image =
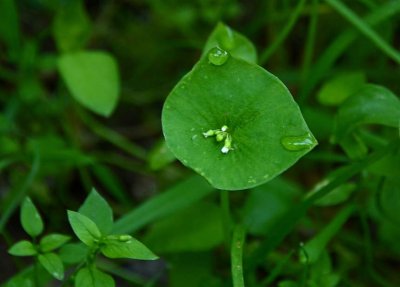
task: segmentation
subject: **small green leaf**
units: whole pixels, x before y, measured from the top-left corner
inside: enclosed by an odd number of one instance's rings
[[[115,285],[114,279],[109,275],[95,268],[84,268],[80,269],[76,276],[75,281],[75,287],[114,287]]]
[[[59,252],[62,261],[69,264],[76,264],[83,261],[85,258],[89,250],[87,246],[82,243],[69,243],[67,244],[62,246]]]
[[[173,153],[171,152],[166,144],[165,140],[163,140],[159,142],[154,146],[149,154],[149,160],[148,158],[149,165],[152,170],[159,170],[166,166],[170,163],[174,161],[176,159]]]
[[[317,201],[316,201],[315,205],[322,206],[327,206],[336,205],[341,203],[347,200],[350,196],[356,189],[357,185],[353,183],[345,183],[334,189],[329,193],[328,194]],[[318,188],[312,192],[316,192],[320,189]]]
[[[334,106],[339,105],[346,99],[354,93],[363,86],[366,82],[366,78],[364,73],[360,72],[353,72],[339,75],[324,84],[318,93],[317,97],[319,102],[324,105],[330,106]]]
[[[79,239],[84,243],[89,246],[94,246],[97,241],[101,238],[101,234],[96,224],[89,218],[77,212],[72,211],[68,211],[68,216],[69,222],[74,232]]]
[[[159,258],[153,253],[143,244],[129,235],[112,235],[105,238],[103,242],[105,246],[102,246],[101,251],[104,256],[111,258],[125,258],[145,260],[154,260]]]
[[[41,254],[37,257],[41,265],[55,278],[61,281],[64,277],[64,268],[62,262],[60,258],[57,254],[53,253],[44,253],[46,254]]]
[[[334,140],[339,142],[354,129],[358,126],[364,124],[378,124],[397,128],[399,127],[400,111],[400,101],[397,96],[387,89],[377,85],[367,84],[355,94],[347,99],[340,107],[336,120],[336,124],[334,136]]]
[[[230,27],[221,22],[217,24],[217,25],[209,37],[207,41],[203,50],[202,58],[207,58],[208,53],[213,47],[218,47],[230,53],[233,57],[244,60],[251,63],[257,63],[257,53],[255,48],[251,41],[249,41],[246,37],[230,28]]]
[[[20,218],[23,228],[31,237],[35,237],[39,235],[43,232],[44,225],[41,217],[38,211],[33,203],[29,197],[26,197],[23,203],[22,202]]]
[[[104,116],[110,116],[116,106],[119,93],[119,77],[117,65],[115,59],[109,54],[102,52],[85,52],[66,53],[59,58],[58,65],[60,73],[73,97],[81,104],[92,111]]]
[[[111,208],[105,199],[93,188],[91,192],[83,204],[79,209],[79,213],[84,215],[91,219],[98,227],[100,231],[103,235],[107,235],[111,230],[113,226],[113,213]]]
[[[65,235],[61,234],[51,234],[44,236],[40,241],[39,247],[42,252],[47,252],[52,251],[60,247],[70,240],[70,236]]]
[[[302,252],[300,254],[300,262],[307,264],[312,264],[316,262],[325,249],[327,245],[332,238],[340,229],[352,214],[354,210],[354,206],[347,206],[346,208],[342,209],[330,223],[324,227],[322,231],[304,245]]]
[[[22,240],[14,244],[8,251],[9,254],[16,256],[32,256],[37,254],[37,251],[35,247],[32,243],[32,242],[26,240]]]
[[[163,131],[168,147],[183,164],[193,169],[208,180],[216,189],[237,190],[251,188],[267,182],[287,169],[314,147],[317,143],[304,120],[298,106],[288,90],[280,80],[262,68],[244,61],[231,57],[228,61],[219,67],[203,59],[177,84],[166,100],[162,114]],[[208,136],[209,131],[216,134]]]

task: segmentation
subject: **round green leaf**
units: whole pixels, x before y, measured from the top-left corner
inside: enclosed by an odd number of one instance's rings
[[[215,187],[220,189],[235,190],[250,188],[267,182],[288,168],[316,145],[316,141],[307,126],[296,103],[288,90],[280,80],[259,66],[231,57],[222,65],[214,65],[205,57],[180,81],[167,98],[162,113],[163,132],[168,146],[179,160],[203,176]],[[218,132],[221,136],[222,140],[218,142]]]
[[[112,56],[103,52],[77,52],[65,54],[60,57],[58,62],[59,70],[65,82],[73,97],[81,104],[92,111],[104,116],[109,116],[115,108],[118,99],[119,89],[119,76],[116,62]]]
[[[41,217],[38,211],[33,203],[29,197],[27,197],[22,204],[21,209],[20,218],[23,228],[31,237],[35,237],[39,235],[43,232],[44,225]]]

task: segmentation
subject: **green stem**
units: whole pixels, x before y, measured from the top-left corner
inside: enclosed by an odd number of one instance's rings
[[[80,115],[85,124],[89,126],[95,134],[104,139],[133,156],[143,160],[147,160],[147,155],[145,150],[141,147],[131,142],[124,137],[118,133],[106,127],[98,122],[92,117],[87,113],[81,110]]]
[[[303,67],[303,71],[302,76],[303,80],[307,78],[309,73],[310,68],[314,51],[315,41],[317,28],[318,18],[318,7],[319,5],[318,0],[312,0],[312,7],[309,27],[306,42],[304,54]]]
[[[3,207],[2,214],[0,218],[0,233],[2,233],[5,225],[10,217],[16,209],[26,195],[28,190],[39,171],[40,163],[40,155],[37,153],[35,153],[31,168],[29,173],[22,185],[16,190],[10,193],[10,202]]]
[[[226,245],[228,249],[231,244],[231,238],[232,220],[230,212],[229,193],[227,190],[221,190],[220,193],[220,201],[222,212],[222,217],[224,233],[225,241]]]
[[[231,248],[231,267],[233,286],[236,287],[244,287],[243,266],[242,260],[243,254],[243,248],[245,240],[245,230],[243,226],[237,225],[234,230],[233,234],[233,238]]]
[[[400,64],[400,53],[395,49],[391,46],[373,30],[368,26],[366,22],[359,17],[351,10],[341,2],[336,0],[324,0],[328,3],[340,14],[347,20],[365,36],[372,42],[389,57],[399,64]]]
[[[259,61],[260,65],[264,65],[272,54],[278,49],[287,37],[297,21],[304,7],[306,0],[300,0],[288,22],[279,35],[270,46],[261,53]]]

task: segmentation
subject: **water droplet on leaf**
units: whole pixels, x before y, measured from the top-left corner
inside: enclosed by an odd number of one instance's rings
[[[228,52],[217,47],[212,48],[208,54],[208,59],[210,63],[214,65],[219,66],[223,65],[229,58],[229,54]]]
[[[311,149],[313,147],[317,144],[317,142],[313,136],[309,133],[305,134],[307,135],[299,136],[292,136],[284,137],[281,139],[281,143],[284,147],[286,149],[290,151],[299,151],[307,149]]]

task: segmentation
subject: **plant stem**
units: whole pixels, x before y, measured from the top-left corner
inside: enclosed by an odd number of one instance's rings
[[[317,29],[318,17],[318,7],[319,5],[318,0],[312,0],[312,7],[310,21],[306,43],[304,50],[304,56],[303,63],[302,76],[303,82],[308,76],[312,60],[312,58],[314,50],[316,34]]]
[[[233,238],[231,246],[231,267],[233,286],[236,287],[244,287],[243,266],[242,260],[243,254],[243,247],[245,240],[245,228],[241,225],[237,225],[234,230],[233,234]]]
[[[287,37],[297,21],[303,9],[306,0],[300,0],[293,13],[291,17],[282,31],[279,35],[270,46],[261,53],[259,61],[260,65],[264,65],[272,54],[278,49]]]
[[[131,142],[124,137],[118,133],[104,126],[98,122],[92,117],[87,113],[83,111],[80,111],[80,115],[85,124],[90,127],[95,134],[104,139],[108,141],[117,147],[135,157],[146,161],[147,156],[146,151],[141,147]]]
[[[222,218],[224,232],[225,242],[228,250],[231,244],[231,238],[232,220],[230,212],[229,193],[227,190],[221,190],[220,193],[220,201],[222,212]]]

